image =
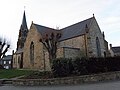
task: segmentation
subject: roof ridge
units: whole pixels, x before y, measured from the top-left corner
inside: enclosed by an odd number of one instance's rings
[[[39,26],[50,29],[57,31],[59,31],[59,30],[49,27],[41,25],[34,23],[32,24]]]
[[[91,17],[91,18],[86,19],[74,24],[68,26],[61,29],[59,30],[62,30],[66,28],[70,27],[83,22],[93,18],[95,17]],[[32,24],[36,25],[47,28],[55,30],[59,31],[58,30],[53,28],[42,25],[34,23]]]
[[[66,28],[70,27],[83,22],[89,20],[93,18],[94,18],[96,17],[91,17],[89,18],[76,23],[70,25],[59,30],[62,30]]]

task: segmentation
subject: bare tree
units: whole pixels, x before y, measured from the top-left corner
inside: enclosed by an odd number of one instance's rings
[[[0,39],[0,58],[4,57],[6,53],[10,47],[10,44],[7,43],[6,40],[2,41],[1,37]]]
[[[49,57],[51,63],[53,59],[54,60],[56,57],[57,48],[57,44],[61,36],[61,33],[57,33],[53,32],[49,34],[45,34],[45,37],[40,39],[40,43],[41,41],[47,50],[49,54]]]

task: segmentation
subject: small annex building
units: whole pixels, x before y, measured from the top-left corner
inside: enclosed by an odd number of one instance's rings
[[[113,47],[111,43],[110,46],[110,53],[112,57],[120,56],[120,46]]]

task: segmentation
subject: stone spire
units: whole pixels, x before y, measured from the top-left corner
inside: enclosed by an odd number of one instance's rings
[[[27,30],[28,30],[26,19],[25,10],[24,12],[22,22],[21,27],[22,25],[22,29]]]
[[[28,30],[26,19],[25,11],[24,10],[22,22],[19,32],[17,44],[17,50],[21,48],[21,50],[24,46],[25,41],[27,36]]]

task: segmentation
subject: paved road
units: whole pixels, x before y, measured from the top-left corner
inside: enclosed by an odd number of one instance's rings
[[[114,82],[100,83],[94,84],[90,84],[78,85],[64,86],[35,86],[31,87],[27,86],[28,87],[20,86],[0,86],[0,90],[120,90],[120,81],[114,81]]]

